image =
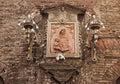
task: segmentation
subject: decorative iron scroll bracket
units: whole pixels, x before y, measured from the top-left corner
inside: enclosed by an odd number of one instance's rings
[[[61,84],[65,84],[71,80],[72,80],[74,76],[75,76],[79,73],[77,69],[76,68],[69,65],[61,64],[51,64],[43,63],[45,64],[41,64],[40,67],[43,71],[44,70],[45,73],[49,76],[50,76],[51,79],[54,79],[55,82]]]

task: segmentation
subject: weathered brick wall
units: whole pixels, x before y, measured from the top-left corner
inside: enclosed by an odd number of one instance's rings
[[[120,22],[119,23],[120,17],[120,1],[118,0],[100,0],[96,2],[95,0],[88,0],[90,1],[84,0],[87,2],[85,3],[84,4],[83,0],[0,0],[0,61],[2,65],[0,66],[5,67],[5,72],[0,73],[1,75],[4,79],[6,83],[7,84],[35,84],[35,82],[38,84],[49,84],[50,79],[47,79],[47,77],[43,75],[43,71],[40,70],[39,67],[35,67],[35,65],[26,61],[26,56],[25,45],[26,45],[24,37],[24,33],[18,25],[18,23],[24,19],[29,13],[33,12],[36,8],[35,6],[42,5],[49,5],[63,3],[67,3],[73,5],[85,4],[89,5],[89,7],[93,8],[101,19],[105,24],[106,27],[108,27],[109,33],[107,30],[102,33],[107,34],[105,33],[112,35],[120,35],[120,30],[119,26]],[[115,81],[120,75],[120,68],[119,64],[120,56],[120,48],[116,48],[111,50],[110,49],[103,51],[98,51],[98,60],[97,64],[93,64],[88,61],[90,60],[85,60],[84,64],[80,70],[81,73],[80,73],[72,84],[111,84],[115,83]],[[71,65],[79,65],[80,62],[81,64],[81,60],[73,60],[75,61],[70,60],[70,63],[74,63]],[[37,80],[34,75],[34,74],[35,70],[37,73]],[[116,75],[111,75],[115,73],[116,70]]]

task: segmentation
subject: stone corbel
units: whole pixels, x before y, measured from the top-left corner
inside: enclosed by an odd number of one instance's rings
[[[73,77],[77,75],[79,73],[77,69],[76,68],[69,65],[61,64],[50,64],[44,63],[46,64],[41,64],[40,67],[43,71],[44,69],[44,71],[50,78],[54,79],[55,82],[60,84],[64,84],[68,82],[73,79]]]

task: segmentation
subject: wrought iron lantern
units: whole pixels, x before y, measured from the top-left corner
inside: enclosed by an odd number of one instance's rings
[[[98,16],[97,18],[95,14],[92,14],[89,20],[85,26],[86,29],[88,30],[93,29],[91,30],[99,31],[100,28],[105,28],[103,23],[98,19]]]
[[[99,38],[98,31],[99,33],[100,28],[103,28],[104,30],[105,27],[103,23],[101,23],[103,22],[99,20],[98,17],[97,18],[95,14],[91,14],[90,17],[90,18],[86,25],[85,26],[85,27],[88,32],[88,34],[92,29],[94,32],[92,35],[92,39],[90,43],[91,50],[91,54],[92,60],[95,64],[97,60],[96,54],[96,50],[97,50],[95,46],[95,45],[97,42]],[[90,31],[88,31],[88,30],[89,30]],[[88,38],[89,38],[89,37],[88,36]]]
[[[22,22],[18,24],[18,25],[22,27],[23,30],[25,30],[26,38],[26,40],[28,44],[28,53],[27,60],[33,60],[32,53],[33,49],[32,51],[33,47],[33,46],[36,41],[37,37],[36,38],[37,29],[39,28],[35,21],[33,20],[35,13],[31,13],[33,14],[29,14],[27,18]]]

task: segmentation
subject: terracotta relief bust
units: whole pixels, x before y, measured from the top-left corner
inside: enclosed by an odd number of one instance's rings
[[[75,50],[74,39],[75,39],[74,32],[74,24],[61,24],[63,25],[59,24],[52,24],[51,27],[51,43],[50,50],[51,48],[50,52],[53,53],[68,53],[73,54]]]

